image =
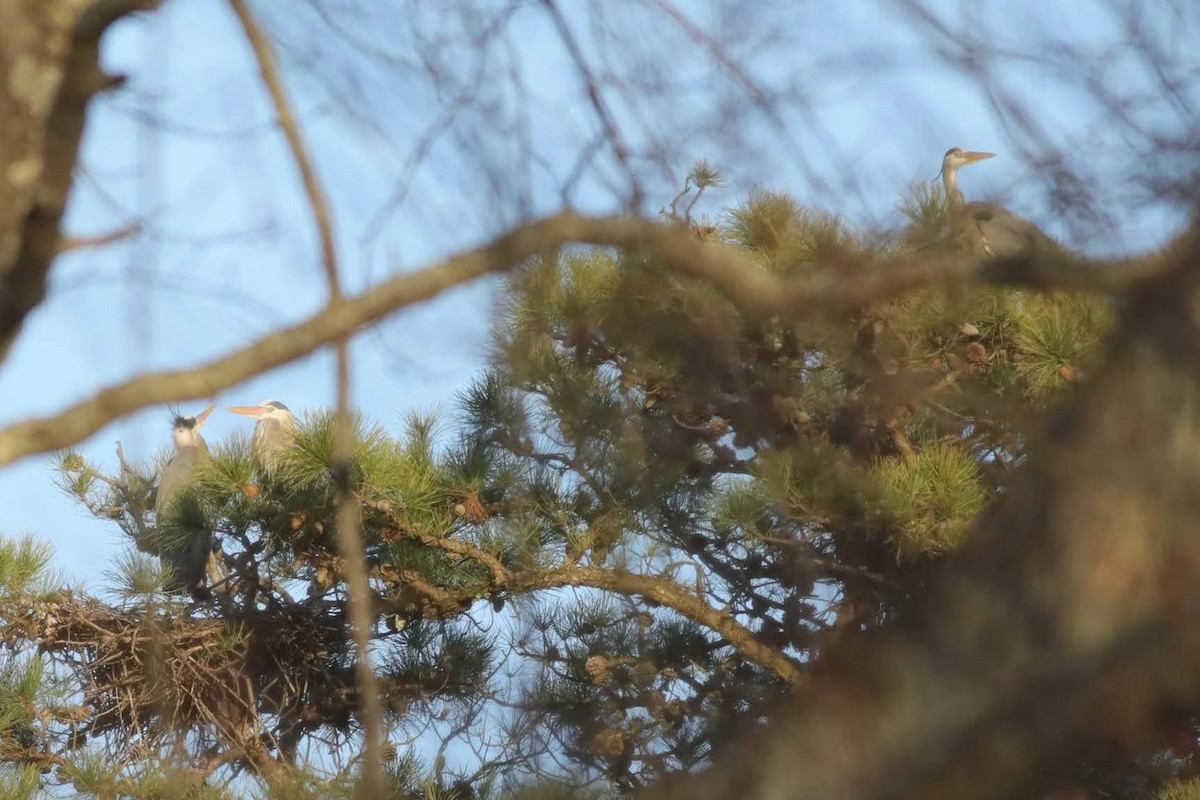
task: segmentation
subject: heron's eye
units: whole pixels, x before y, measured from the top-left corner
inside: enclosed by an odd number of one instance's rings
[[[948,157],[952,155],[961,154],[963,151],[961,147],[952,147],[946,151],[945,156]]]

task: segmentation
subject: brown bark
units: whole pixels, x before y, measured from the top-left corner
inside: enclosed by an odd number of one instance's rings
[[[157,5],[157,0],[6,0],[0,7],[0,181],[0,358],[6,355],[28,314],[44,300],[49,269],[60,248],[59,225],[70,189],[90,97],[115,83],[98,68],[99,39],[108,26],[121,17]]]

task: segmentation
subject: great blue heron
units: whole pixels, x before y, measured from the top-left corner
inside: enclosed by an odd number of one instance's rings
[[[295,433],[295,418],[292,412],[282,403],[276,400],[267,400],[255,406],[240,406],[227,408],[231,412],[253,417],[257,419],[252,440],[252,451],[261,465],[263,477],[270,479],[277,471],[283,454],[293,441]]]
[[[986,255],[1005,258],[1029,256],[1058,248],[1054,241],[1032,222],[998,205],[980,201],[965,202],[958,185],[958,168],[994,157],[994,153],[963,150],[960,146],[946,150],[941,172],[948,203],[954,235],[965,242],[971,250],[980,250]]]
[[[161,530],[165,521],[177,515],[177,505],[183,493],[194,479],[197,469],[209,459],[209,451],[200,431],[215,407],[214,403],[194,418],[176,415],[173,426],[174,454],[162,472],[155,502],[156,524]],[[174,587],[195,591],[203,584],[213,540],[212,531],[204,526],[199,530],[190,533],[185,539],[163,537],[159,545],[159,557],[172,567]]]

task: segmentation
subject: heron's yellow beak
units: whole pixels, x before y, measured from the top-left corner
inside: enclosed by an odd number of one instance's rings
[[[996,153],[976,151],[969,151],[964,154],[964,157],[968,163],[989,159],[995,157]]]
[[[238,406],[236,407],[228,407],[227,411],[256,418],[261,417],[265,410],[260,406]]]
[[[216,407],[216,403],[213,403],[196,417],[195,428],[197,431],[203,426],[206,420]]]

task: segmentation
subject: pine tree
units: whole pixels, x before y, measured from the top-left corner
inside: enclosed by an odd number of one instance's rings
[[[743,312],[712,286],[680,277],[648,250],[572,249],[530,263],[509,280],[495,328],[493,360],[445,416],[412,416],[398,435],[359,419],[350,485],[361,515],[372,589],[372,657],[387,718],[395,796],[482,797],[510,792],[619,794],[704,764],[741,733],[764,723],[784,697],[800,692],[835,647],[843,650],[902,619],[930,569],[958,547],[969,525],[1009,484],[1025,456],[1025,444],[1049,405],[1084,380],[1100,355],[1112,315],[1104,298],[980,288],[924,291],[889,302],[815,317],[762,316]],[[345,578],[336,543],[332,415],[304,414],[270,481],[260,481],[247,436],[216,443],[188,495],[213,527],[218,575],[207,598],[172,595],[145,542],[154,541],[153,466],[120,462],[115,470],[65,453],[59,481],[90,512],[119,526],[135,550],[110,576],[116,602],[102,602],[44,578],[48,556],[29,541],[0,548],[8,661],[3,675],[6,742],[26,743],[0,756],[17,782],[57,781],[97,796],[159,796],[165,785],[223,797],[205,781],[229,773],[278,796],[345,796],[353,791],[361,729]],[[867,236],[838,218],[778,192],[757,192],[715,219],[693,217],[700,192],[720,188],[720,177],[702,163],[664,216],[715,248],[749,255],[762,271],[800,277],[837,263],[849,281],[907,257],[951,261],[965,257],[946,236],[946,206],[937,186],[917,186],[901,204],[910,224],[895,236]],[[1164,747],[1140,765],[1081,762],[1078,783],[1136,793],[1188,775],[1189,753]]]
[[[541,542],[559,542],[567,562],[671,580],[732,623],[728,631],[649,595],[581,595],[529,616],[520,642],[542,665],[528,691],[525,756],[564,753],[620,789],[644,785],[667,773],[701,765],[742,729],[761,723],[783,696],[798,689],[834,643],[878,629],[899,617],[930,566],[956,547],[967,527],[1022,461],[1024,434],[1055,396],[1083,379],[1099,354],[1111,315],[1104,299],[993,290],[932,291],[836,316],[796,319],[746,316],[712,287],[680,278],[650,253],[586,251],[532,267],[515,279],[497,336],[498,368],[465,397],[475,450],[491,453],[502,481],[483,485],[485,504],[539,508]],[[919,187],[903,205],[912,225],[896,240],[869,240],[832,215],[800,206],[787,194],[761,191],[715,221],[668,214],[711,245],[751,254],[763,270],[796,277],[840,263],[851,280],[906,252],[944,260],[964,257],[946,238],[946,205],[937,186]]]

